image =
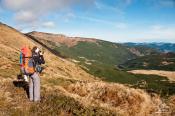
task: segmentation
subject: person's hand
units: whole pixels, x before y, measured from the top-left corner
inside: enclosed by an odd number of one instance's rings
[[[39,52],[39,55],[43,55],[43,53],[41,52]]]

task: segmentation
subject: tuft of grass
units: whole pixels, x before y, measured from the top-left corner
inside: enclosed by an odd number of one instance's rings
[[[52,78],[50,79],[46,79],[47,83],[48,83],[54,86],[54,85],[65,86],[75,83],[77,81],[74,80],[61,78],[54,78],[56,79]]]
[[[168,101],[168,105],[170,109],[171,115],[172,116],[174,116],[175,114],[175,96],[171,96],[168,100],[167,103]]]

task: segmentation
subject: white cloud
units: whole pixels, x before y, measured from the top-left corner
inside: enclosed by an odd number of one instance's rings
[[[17,12],[15,15],[15,20],[18,22],[22,23],[23,22],[28,23],[35,22],[37,19],[38,18],[33,12],[29,11],[19,11],[21,12]]]
[[[28,0],[20,0],[16,1],[10,0],[3,0],[1,1],[2,7],[3,5],[6,9],[7,8],[11,10],[15,10],[16,11],[22,9],[27,8],[28,5],[30,5],[30,1]],[[31,0],[31,1],[32,1],[33,0]]]
[[[53,13],[59,13],[59,11],[67,11],[69,12],[65,12],[65,16],[63,16],[65,22],[69,22],[71,18],[75,18],[77,17],[73,14],[71,9],[70,8],[75,5],[87,6],[94,6],[97,0],[48,0],[50,1],[46,0],[1,0],[0,4],[6,9],[12,11],[13,13],[14,18],[17,23],[18,26],[21,25],[25,25],[26,28],[28,24],[28,28],[33,28],[40,27],[37,25],[42,25],[43,20],[44,18],[42,17],[48,16],[49,13],[55,14]],[[97,2],[96,3],[96,7],[99,3],[99,7],[105,8],[109,10],[109,11],[114,10],[119,13],[121,14],[124,12],[119,8],[123,9],[125,5],[126,6],[130,4],[132,0],[117,0],[114,7],[112,6],[101,4],[101,2]],[[108,24],[113,25],[117,28],[126,28],[125,24],[119,23],[115,23],[108,21],[99,19],[91,18],[92,17],[89,18],[85,17],[84,19],[86,20],[98,22]],[[23,27],[24,26],[20,26],[21,27]]]
[[[48,28],[54,28],[55,27],[55,23],[51,21],[47,21],[49,22],[44,22],[42,25],[43,27]]]
[[[4,8],[8,10],[11,10],[14,14],[14,19],[20,24],[18,25],[23,24],[21,25],[28,24],[30,27],[31,25],[31,23],[39,24],[40,23],[43,16],[47,16],[49,13],[53,13],[65,10],[65,11],[71,8],[72,6],[77,5],[84,5],[84,6],[92,4],[94,0],[83,0],[85,1],[79,0],[1,0],[0,3],[0,5]],[[37,23],[35,22],[39,22]]]
[[[175,39],[175,32],[174,34],[175,30],[175,27],[169,27],[161,25],[155,25],[153,26],[152,26],[150,31],[147,31],[151,34],[149,35],[153,37],[151,38],[155,38],[160,39],[160,38],[165,39]]]

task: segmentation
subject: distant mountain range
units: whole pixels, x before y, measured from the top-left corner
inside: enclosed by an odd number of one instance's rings
[[[119,64],[127,62],[129,60],[134,59],[139,57],[154,54],[158,52],[155,49],[143,47],[135,47],[137,46],[132,47],[128,46],[127,48],[124,44],[114,43],[106,41],[91,38],[73,37],[69,37],[64,35],[47,33],[37,32],[31,32],[26,34],[28,37],[32,38],[36,41],[40,42],[54,51],[61,56],[65,58],[67,58],[80,65],[85,70],[93,75],[105,78],[106,80],[120,82],[124,83],[128,83],[129,78],[128,80],[129,75],[125,72],[120,71],[117,67]],[[132,84],[132,80],[130,80],[131,82]]]
[[[158,43],[152,42],[154,43],[134,43],[130,42],[128,43],[124,43],[124,45],[132,47],[135,46],[149,47],[150,48],[156,49],[161,52],[167,52],[165,53],[170,52],[175,52],[175,43],[164,43],[162,42]]]
[[[43,44],[52,50],[57,54],[62,57],[67,58],[80,65],[87,71],[92,74],[96,76],[105,77],[109,80],[113,81],[113,77],[114,77],[118,76],[119,72],[114,69],[116,68],[120,70],[121,69],[142,69],[165,70],[175,70],[174,65],[175,65],[175,61],[173,58],[175,54],[170,52],[175,52],[175,44],[171,43],[122,43],[124,44],[110,42],[96,39],[92,38],[72,37],[64,36],[66,35],[48,33],[38,32],[34,31],[36,32],[32,32],[25,34],[29,37]],[[125,72],[124,74],[120,72],[120,76],[124,78],[125,77],[127,77]]]

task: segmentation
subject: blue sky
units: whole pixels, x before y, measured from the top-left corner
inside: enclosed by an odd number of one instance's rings
[[[0,21],[14,27],[23,32],[38,31],[48,32],[55,33],[61,33],[70,36],[91,37],[105,40],[115,42],[171,42],[175,43],[175,0],[0,0]]]

